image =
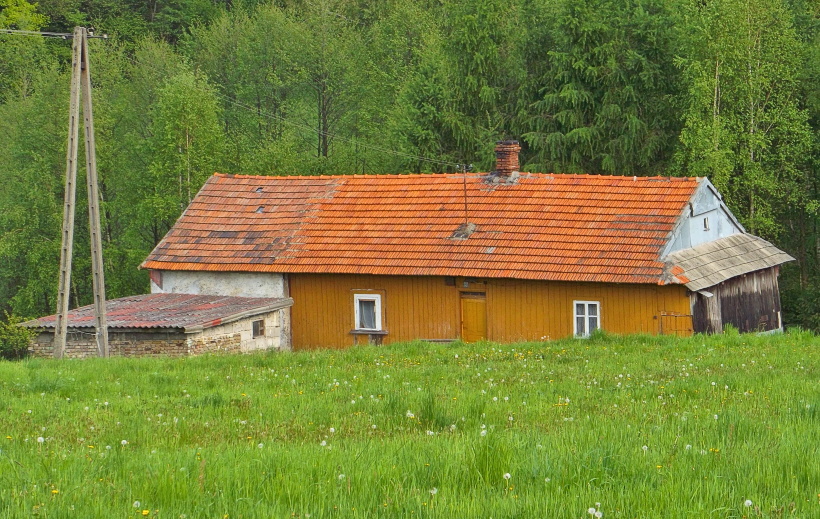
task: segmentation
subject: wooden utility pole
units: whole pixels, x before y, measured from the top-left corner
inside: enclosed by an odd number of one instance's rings
[[[109,357],[108,337],[105,310],[105,293],[100,224],[98,182],[97,176],[90,74],[90,66],[88,56],[88,33],[84,27],[76,27],[73,34],[72,57],[72,68],[65,194],[62,234],[61,261],[59,275],[58,302],[55,329],[54,356],[59,359],[65,354],[71,273],[76,197],[77,158],[79,132],[79,107],[81,93],[83,100],[89,219],[92,261],[92,277],[95,313],[96,342],[99,356]]]

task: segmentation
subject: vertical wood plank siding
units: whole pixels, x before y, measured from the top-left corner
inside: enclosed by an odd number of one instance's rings
[[[780,325],[780,302],[778,280],[778,267],[772,267],[732,278],[706,289],[714,295],[710,299],[699,293],[691,293],[695,331],[705,333],[721,333],[725,324],[731,324],[742,332],[760,332],[778,329]]]
[[[573,334],[573,300],[600,301],[601,328],[616,334],[659,332],[659,318],[662,313],[688,315],[691,308],[685,287],[678,285],[671,286],[523,281],[494,279],[471,283],[464,288],[465,278],[456,278],[455,286],[447,286],[443,277],[292,274],[290,278],[290,294],[294,301],[292,312],[294,349],[311,349],[319,347],[342,348],[367,341],[367,336],[355,336],[350,333],[354,326],[353,294],[358,293],[378,293],[382,295],[383,328],[388,332],[383,338],[384,343],[417,339],[451,340],[460,338],[461,329],[460,291],[486,291],[488,339],[501,342],[527,340],[556,339]]]

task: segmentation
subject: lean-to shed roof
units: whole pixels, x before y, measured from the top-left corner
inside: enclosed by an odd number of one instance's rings
[[[737,276],[782,264],[795,259],[763,239],[749,234],[739,233],[669,254],[666,258],[670,282],[682,282],[692,291],[702,290]]]

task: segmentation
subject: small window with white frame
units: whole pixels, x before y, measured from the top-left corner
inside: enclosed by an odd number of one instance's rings
[[[600,329],[600,303],[596,301],[574,301],[574,337],[588,337],[595,330]]]
[[[355,329],[360,330],[382,331],[382,325],[381,294],[354,294],[354,309]]]

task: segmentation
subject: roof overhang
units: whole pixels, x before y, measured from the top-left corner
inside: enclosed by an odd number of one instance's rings
[[[692,291],[701,291],[735,277],[756,271],[777,266],[795,259],[765,240],[749,234],[739,233],[672,253],[665,258],[666,283],[683,284]]]

